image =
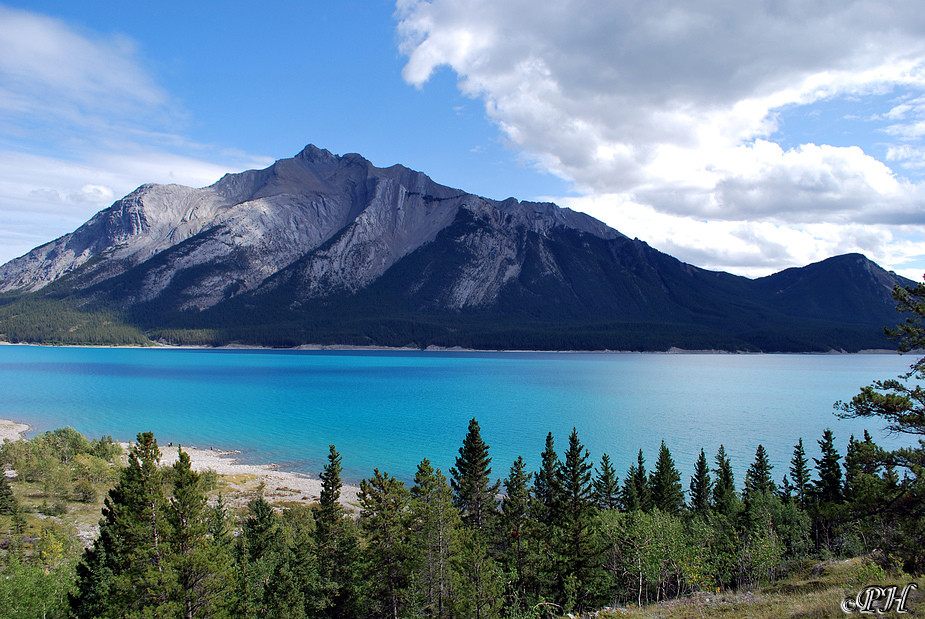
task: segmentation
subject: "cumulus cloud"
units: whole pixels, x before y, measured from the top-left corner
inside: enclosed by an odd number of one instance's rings
[[[739,225],[738,234],[728,227],[717,241],[732,244],[731,236],[748,245],[755,257],[741,261],[770,266],[782,254],[795,263],[802,255],[796,244],[811,224],[888,226],[925,224],[925,197],[922,186],[899,178],[889,166],[858,147],[835,147],[818,140],[785,150],[773,142],[781,110],[846,96],[882,95],[897,87],[925,90],[925,14],[917,2],[902,0],[885,5],[867,0],[749,3],[732,0],[653,0],[649,2],[574,0],[538,4],[524,0],[398,0],[397,11],[400,50],[408,57],[403,76],[410,83],[421,88],[437,70],[447,67],[457,74],[461,91],[484,101],[486,111],[513,147],[526,154],[543,169],[568,180],[585,196],[610,196],[609,207],[597,206],[609,224],[627,210],[645,208],[680,222],[702,220]],[[894,149],[887,159],[913,165],[922,159],[915,143],[925,134],[925,97],[911,97],[884,111],[885,135],[910,142],[910,150]],[[725,245],[709,247],[715,258],[729,253]],[[772,235],[767,244],[748,231]],[[728,265],[740,259],[728,254]]]

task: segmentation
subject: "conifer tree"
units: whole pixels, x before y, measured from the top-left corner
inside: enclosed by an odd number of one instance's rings
[[[631,513],[642,509],[639,497],[636,488],[637,466],[634,464],[629,467],[625,476],[621,491],[620,500],[622,511]]]
[[[676,516],[684,506],[683,492],[679,474],[669,450],[663,440],[660,446],[659,455],[650,482],[652,493],[652,505],[662,511]]]
[[[0,515],[10,515],[14,513],[18,506],[12,487],[6,475],[0,469]]]
[[[711,494],[712,486],[708,463],[703,449],[702,448],[700,454],[695,464],[694,474],[691,478],[690,485],[690,508],[693,513],[705,516],[710,511]]]
[[[411,546],[407,534],[410,522],[409,501],[411,495],[402,482],[387,474],[375,469],[373,478],[361,482],[358,498],[361,506],[360,522],[370,544],[366,551],[369,561],[368,597],[372,604],[374,616],[396,619],[404,615],[409,595]]]
[[[452,557],[458,550],[458,532],[462,524],[458,512],[452,503],[453,495],[445,477],[439,469],[435,470],[426,458],[419,464],[411,491],[410,513],[412,533],[411,542],[416,553],[414,581],[416,585],[416,607],[422,616],[441,618],[449,616],[453,591]]]
[[[814,460],[818,477],[815,488],[816,500],[824,504],[839,504],[842,499],[842,474],[839,462],[841,458],[834,445],[834,434],[828,427],[823,433],[823,437],[818,442],[821,452],[821,457]]]
[[[600,469],[596,471],[596,475],[592,483],[593,487],[593,497],[595,505],[600,509],[616,509],[620,503],[620,490],[619,479],[612,465],[608,453],[602,454]]]
[[[592,530],[593,506],[591,499],[591,465],[588,452],[579,441],[577,431],[574,427],[569,437],[569,445],[559,472],[559,485],[562,497],[556,534],[560,566],[559,574],[562,599],[565,599],[565,583],[571,578],[576,590],[572,593],[576,606],[572,610],[583,611],[592,594],[591,587],[598,554],[593,542],[594,534]]]
[[[291,572],[287,564],[289,556],[279,516],[263,497],[261,488],[260,494],[249,502],[247,514],[242,525],[236,548],[236,594],[232,611],[232,616],[253,617],[271,615],[279,596],[278,584],[271,584],[281,574],[288,577]]]
[[[204,616],[213,616],[224,602],[229,584],[231,558],[226,547],[214,541],[210,534],[210,521],[206,506],[206,497],[201,485],[201,475],[191,469],[190,456],[179,447],[177,461],[172,468],[174,488],[167,515],[173,534],[171,546],[171,567],[178,579],[181,612],[186,619]]]
[[[519,456],[512,465],[509,476],[503,481],[506,494],[501,506],[499,534],[502,558],[507,569],[514,574],[513,587],[516,599],[512,602],[512,606],[523,601],[526,597],[527,585],[527,575],[531,572],[526,565],[531,534],[531,498],[528,484],[532,475],[526,473],[524,459]]]
[[[100,617],[121,616],[128,613],[162,613],[179,612],[179,607],[169,599],[177,586],[166,560],[169,551],[170,527],[166,514],[167,501],[162,482],[162,473],[158,466],[161,454],[151,432],[139,433],[130,453],[127,466],[121,471],[119,481],[105,499],[99,535],[93,545],[86,550],[77,570],[77,592],[69,597],[75,617]]]
[[[727,516],[733,516],[736,510],[736,504],[737,498],[735,492],[734,476],[730,459],[727,456],[723,445],[721,444],[715,457],[716,469],[713,470],[716,477],[713,488],[713,506],[716,511]]]
[[[632,476],[632,481],[640,510],[647,512],[651,511],[653,504],[650,484],[647,472],[645,466],[645,460],[642,449],[640,449],[637,456],[637,461],[634,473]]]
[[[489,446],[482,440],[477,420],[473,418],[469,423],[468,431],[461,447],[454,467],[450,469],[451,479],[451,486],[454,492],[454,501],[461,514],[462,519],[465,525],[476,530],[489,529],[497,514],[497,502],[496,497],[500,488],[500,482],[491,483],[491,458],[488,454]]]
[[[538,521],[548,526],[555,520],[558,500],[560,493],[558,471],[559,465],[558,457],[555,451],[553,435],[550,431],[546,437],[544,450],[541,455],[541,467],[534,477],[534,486],[533,493],[536,500],[536,516]]]
[[[744,492],[744,497],[746,502],[752,498],[757,494],[770,494],[774,492],[775,486],[771,472],[772,466],[769,462],[766,451],[763,445],[759,444],[756,451],[755,458],[746,473]]]
[[[790,473],[793,488],[798,504],[805,509],[808,503],[811,488],[810,481],[810,472],[808,466],[808,462],[803,445],[802,437],[794,447],[793,456],[791,460]]]
[[[329,617],[340,617],[356,612],[358,582],[357,577],[357,540],[353,522],[344,517],[344,510],[339,502],[342,486],[341,476],[343,460],[334,445],[330,445],[327,463],[319,476],[322,482],[318,511],[315,521],[315,539],[320,585],[316,597],[321,599],[324,614]]]

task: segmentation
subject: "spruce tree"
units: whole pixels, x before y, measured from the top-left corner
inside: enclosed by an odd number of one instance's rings
[[[653,505],[651,489],[647,472],[645,466],[645,460],[642,449],[640,449],[637,456],[637,462],[634,473],[632,477],[632,481],[640,510],[647,512],[651,511]]]
[[[502,502],[499,531],[500,551],[504,567],[514,574],[513,588],[516,595],[511,605],[521,605],[526,597],[527,585],[527,575],[530,571],[527,565],[532,534],[531,509],[531,498],[529,488],[531,474],[526,473],[524,460],[519,455],[512,465],[509,476],[504,480],[505,496]]]
[[[461,447],[454,467],[450,469],[451,479],[451,486],[454,492],[454,501],[461,514],[464,525],[479,531],[489,528],[497,514],[497,502],[496,497],[500,488],[500,482],[491,483],[491,458],[488,454],[489,446],[482,440],[477,420],[473,418],[469,423],[468,431]]]
[[[410,493],[402,482],[387,474],[375,469],[373,478],[362,480],[358,497],[361,508],[360,524],[370,542],[366,552],[368,562],[367,597],[372,604],[373,616],[397,619],[405,614],[411,575],[409,560],[413,555],[408,534],[411,514],[409,509]]]
[[[566,597],[566,583],[570,578],[574,584],[575,607],[569,610],[582,611],[592,595],[591,586],[598,554],[594,544],[593,519],[593,504],[591,500],[591,465],[588,452],[579,441],[577,431],[574,427],[569,437],[569,445],[559,472],[559,485],[562,496],[558,522],[556,523],[562,599]]]
[[[536,500],[536,506],[535,510],[537,521],[549,526],[555,519],[560,493],[558,471],[560,465],[555,451],[553,435],[550,431],[546,437],[544,450],[541,455],[541,467],[534,477],[534,483],[533,494]]]
[[[721,443],[715,458],[716,467],[714,473],[716,477],[713,488],[713,506],[716,511],[727,516],[733,516],[736,510],[737,502],[735,491],[734,477],[731,462],[726,453],[723,445]]]
[[[357,539],[353,522],[344,516],[344,508],[340,505],[342,460],[334,445],[330,445],[327,463],[319,476],[322,482],[322,488],[319,499],[319,506],[315,521],[315,539],[320,587],[315,597],[321,600],[324,614],[329,617],[345,616],[356,611],[358,582],[357,577]]]
[[[631,513],[642,509],[635,482],[637,468],[634,464],[629,467],[625,476],[621,491],[620,501],[622,511]]]
[[[800,507],[805,509],[807,506],[811,489],[810,478],[810,472],[808,466],[808,462],[803,445],[802,438],[800,438],[794,448],[790,469],[790,476],[795,496]]]
[[[821,457],[814,460],[818,477],[815,487],[815,494],[817,501],[823,504],[839,504],[842,500],[842,474],[839,462],[841,458],[834,445],[834,433],[827,428],[818,442],[821,452]]]
[[[690,508],[693,513],[706,516],[710,509],[712,485],[708,463],[703,449],[702,448],[700,454],[695,464],[694,474],[691,478],[690,485]]]
[[[249,502],[246,516],[242,524],[236,547],[236,593],[232,615],[246,617],[266,616],[269,612],[272,594],[268,586],[275,573],[279,572],[286,559],[286,550],[282,535],[280,518],[261,493]]]
[[[419,464],[411,491],[410,513],[412,537],[410,541],[416,556],[414,562],[415,606],[419,613],[428,617],[447,617],[450,613],[453,590],[452,558],[458,550],[458,534],[462,524],[457,510],[452,502],[453,495],[446,478],[439,469],[434,469],[426,458]]]
[[[130,613],[164,614],[179,611],[179,606],[171,598],[177,587],[175,575],[166,562],[170,552],[171,529],[167,516],[167,499],[164,491],[162,471],[158,467],[161,454],[151,432],[139,433],[130,452],[127,465],[120,473],[120,479],[105,499],[99,535],[92,546],[86,550],[77,570],[77,592],[69,597],[75,617],[97,617],[120,616]]]
[[[167,515],[172,531],[170,564],[178,579],[178,590],[181,612],[186,619],[204,616],[213,616],[224,603],[230,580],[231,558],[226,546],[216,542],[210,535],[210,520],[200,474],[192,470],[189,455],[179,447],[177,462],[172,466],[173,495],[170,500]]]
[[[620,500],[620,490],[619,479],[612,465],[608,453],[602,454],[600,469],[596,471],[596,475],[592,483],[593,487],[593,497],[595,505],[600,509],[604,510],[609,509],[615,509],[619,506]]]
[[[651,476],[650,483],[652,491],[652,505],[662,511],[676,516],[684,506],[683,492],[679,474],[669,450],[662,440],[660,447],[659,454],[654,471]]]
[[[756,449],[755,459],[746,472],[744,491],[744,497],[747,502],[757,494],[763,494],[767,495],[774,492],[775,486],[771,472],[773,467],[769,462],[766,451],[760,443]]]

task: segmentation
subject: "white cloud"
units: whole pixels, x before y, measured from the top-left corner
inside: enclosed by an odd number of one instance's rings
[[[62,21],[26,11],[0,6],[0,133],[0,264],[71,230],[144,182],[155,182],[205,186],[228,172],[270,164],[268,159],[191,142],[174,130],[186,121],[184,112],[146,67],[134,43],[123,36],[106,36],[80,31]]]
[[[659,243],[651,233],[638,235],[662,250],[700,245],[703,261],[742,272],[799,263],[809,256],[868,248],[882,259],[888,226],[925,224],[925,188],[897,177],[889,167],[858,147],[835,147],[818,140],[785,150],[768,139],[778,130],[777,113],[786,106],[800,106],[836,97],[882,95],[897,87],[925,90],[925,14],[917,2],[902,0],[885,5],[867,0],[802,3],[744,3],[733,0],[654,0],[646,2],[571,0],[539,4],[525,0],[398,0],[400,49],[408,57],[403,76],[419,88],[442,66],[456,72],[462,92],[483,100],[488,113],[514,148],[527,154],[539,167],[574,183],[575,189],[589,198],[618,195],[621,213],[602,219],[613,220],[632,210],[645,219],[661,215],[671,220],[678,234]],[[907,98],[884,110],[889,134],[914,143],[925,134],[925,97]],[[892,160],[915,164],[917,151],[892,150]],[[858,240],[857,226],[874,231],[879,242]],[[819,224],[831,232],[820,237],[807,226]],[[596,203],[599,215],[614,207]]]

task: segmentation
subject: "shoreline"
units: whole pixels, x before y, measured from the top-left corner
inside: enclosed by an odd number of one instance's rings
[[[894,349],[864,349],[853,352],[832,349],[824,352],[772,352],[716,349],[685,349],[674,347],[660,351],[613,350],[609,349],[581,350],[483,349],[466,348],[457,346],[449,347],[431,345],[425,348],[380,346],[376,345],[342,345],[304,344],[292,347],[276,347],[255,345],[229,344],[218,346],[194,345],[175,345],[159,343],[148,345],[129,345],[47,344],[32,342],[11,342],[0,339],[0,346],[26,346],[60,348],[112,349],[162,350],[246,351],[323,352],[384,352],[439,353],[451,352],[485,354],[544,354],[659,355],[825,355],[920,354],[924,351],[912,351],[902,353]]]
[[[168,442],[164,444],[157,442],[162,455],[160,462],[161,466],[170,466],[177,461],[179,446],[189,455],[192,469],[198,472],[212,470],[220,477],[231,494],[227,498],[231,504],[237,504],[240,498],[255,493],[262,482],[265,496],[269,502],[294,502],[309,503],[318,501],[322,486],[321,480],[300,473],[279,470],[276,464],[242,464],[235,457],[238,452],[209,449],[192,446],[172,445]],[[9,419],[0,419],[0,442],[7,441],[25,440],[25,434],[33,429],[30,425]],[[356,507],[359,487],[351,484],[343,484],[339,502],[349,509]],[[127,452],[132,443],[120,441],[120,445]]]

